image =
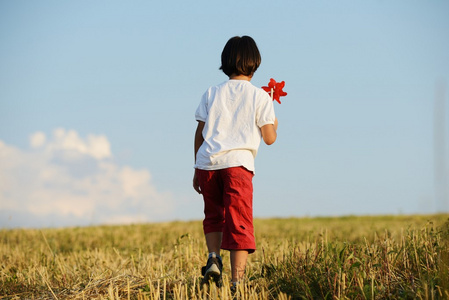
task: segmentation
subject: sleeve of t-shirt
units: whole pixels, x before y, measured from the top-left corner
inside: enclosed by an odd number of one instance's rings
[[[203,95],[200,103],[196,111],[195,116],[196,120],[199,121],[205,122],[208,114],[207,109],[207,99],[208,91],[206,91]]]
[[[267,97],[263,97],[260,104],[257,109],[256,122],[257,126],[260,128],[268,124],[274,124],[275,120],[275,114],[273,104],[273,102],[270,97],[266,94]]]

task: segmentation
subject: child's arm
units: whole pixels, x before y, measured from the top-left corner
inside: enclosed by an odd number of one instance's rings
[[[196,163],[196,156],[198,151],[204,140],[202,133],[205,123],[206,122],[198,121],[197,130],[196,128],[194,143],[194,158]],[[193,188],[201,195],[201,191],[198,182],[196,174],[196,169],[195,171],[193,181]]]
[[[276,117],[274,124],[268,124],[261,127],[262,138],[267,145],[269,145],[273,144],[276,140],[277,136],[277,133],[278,121]]]
[[[204,128],[205,124],[205,122],[199,121],[198,122],[197,128],[195,133],[194,148],[194,153],[195,157],[194,158],[196,164],[196,155],[199,149],[204,141],[204,139],[202,135],[202,132]]]

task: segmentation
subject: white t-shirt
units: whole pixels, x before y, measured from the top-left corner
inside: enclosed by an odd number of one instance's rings
[[[202,133],[204,141],[197,153],[195,168],[206,170],[214,170],[242,166],[251,171],[255,172],[254,162],[262,137],[260,127],[269,124],[274,124],[275,118],[273,103],[268,93],[245,80],[235,80],[231,79],[217,86],[210,87],[203,96],[195,114],[196,120],[206,122]]]

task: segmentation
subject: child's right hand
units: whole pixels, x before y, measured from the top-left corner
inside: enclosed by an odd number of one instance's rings
[[[193,180],[193,187],[198,194],[202,194],[199,184],[197,176],[197,173],[195,169]]]

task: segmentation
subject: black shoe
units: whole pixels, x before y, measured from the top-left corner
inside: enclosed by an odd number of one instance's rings
[[[222,267],[223,267],[221,259],[217,257],[215,253],[213,253],[211,257],[208,259],[207,264],[206,266],[202,267],[202,275],[204,276],[203,280],[203,284],[208,284],[211,279],[212,279],[219,288],[222,284]]]
[[[237,282],[231,282],[230,285],[231,294],[234,295],[237,293],[238,289],[238,287],[239,283]]]

